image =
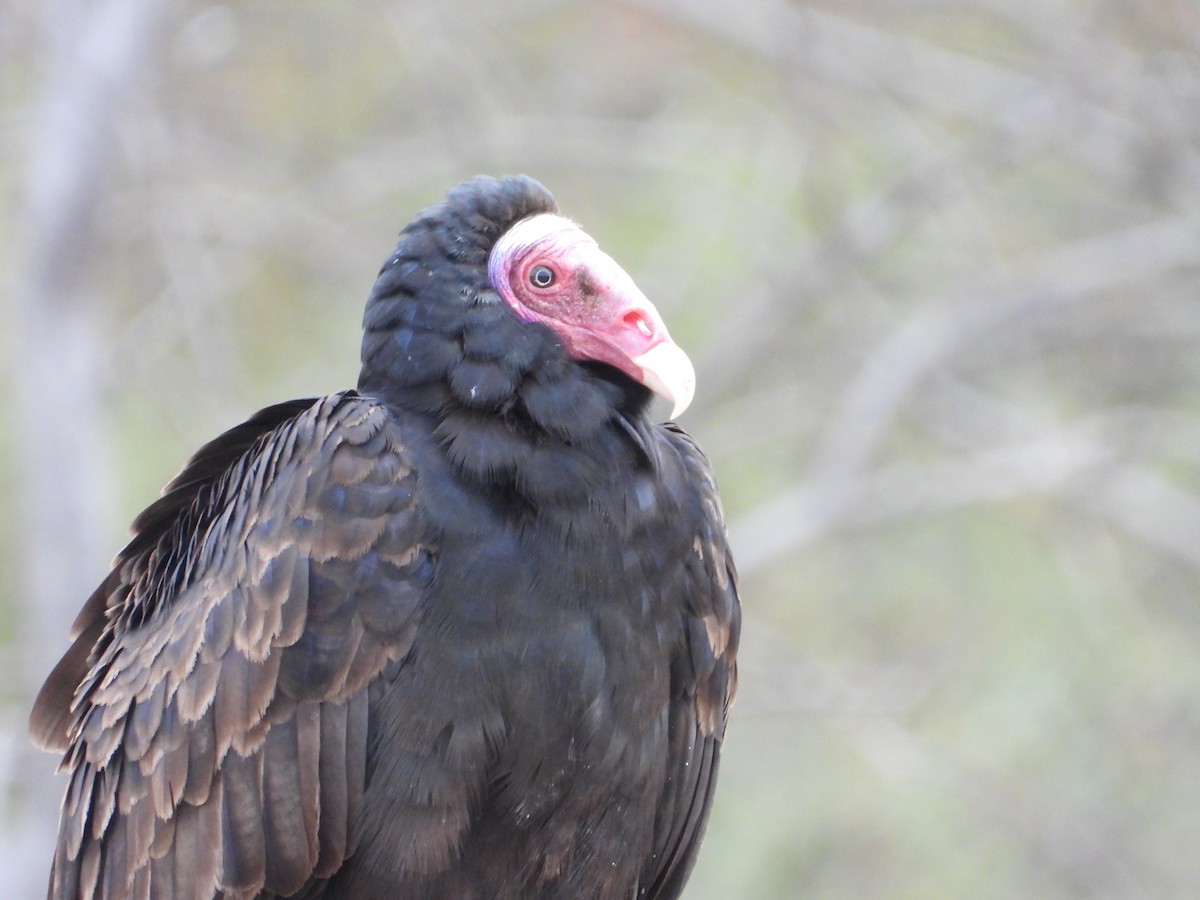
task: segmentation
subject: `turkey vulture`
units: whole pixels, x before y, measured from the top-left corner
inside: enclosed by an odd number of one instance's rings
[[[69,776],[48,893],[54,898],[669,898],[681,894],[708,818],[734,678],[740,616],[735,577],[711,469],[697,445],[678,427],[648,418],[652,392],[683,408],[693,396],[693,369],[633,280],[529,178],[478,178],[462,184],[405,229],[366,303],[359,388],[268,407],[203,447],[133,524],[133,536],[72,627],[74,642],[47,680],[31,713],[31,735],[42,746],[62,751]]]

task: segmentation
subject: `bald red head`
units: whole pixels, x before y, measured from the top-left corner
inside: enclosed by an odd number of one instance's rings
[[[541,214],[520,221],[498,240],[489,259],[489,280],[520,317],[545,324],[559,335],[567,352],[575,359],[597,361],[614,367],[673,403],[672,417],[679,415],[690,404],[694,391],[694,370],[687,356],[673,342],[658,312],[629,276],[612,258],[600,250],[596,242],[570,220],[551,214]]]

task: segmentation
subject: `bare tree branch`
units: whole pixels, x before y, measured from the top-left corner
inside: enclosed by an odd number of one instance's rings
[[[102,567],[112,504],[112,474],[96,373],[102,366],[104,337],[89,285],[95,219],[111,175],[116,130],[127,95],[139,77],[168,5],[150,0],[109,0],[97,4],[60,3],[46,9],[44,27],[53,51],[46,61],[49,75],[45,94],[38,100],[25,189],[25,208],[13,287],[19,333],[18,391],[21,428],[17,433],[23,477],[20,504],[25,607],[21,643],[25,659],[18,672],[31,688],[44,676],[64,645],[65,630]],[[20,827],[5,836],[5,844],[20,867],[5,879],[15,896],[39,894],[48,858],[45,853],[57,816],[59,789],[46,778],[28,776],[21,781],[23,813]],[[32,762],[34,751],[22,740],[18,753],[25,773],[47,772],[43,757]]]

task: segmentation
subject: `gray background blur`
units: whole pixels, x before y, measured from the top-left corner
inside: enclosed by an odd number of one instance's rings
[[[31,693],[65,645],[66,627],[124,539],[124,527],[199,444],[265,404],[354,384],[362,302],[400,227],[467,175],[521,171],[540,178],[654,300],[699,370],[698,400],[683,419],[713,457],[741,569],[746,622],[739,693],[711,830],[688,898],[1200,897],[1200,5],[1192,0],[716,0],[356,2],[253,0],[225,5],[139,0],[10,0],[0,7],[0,664],[0,882],[17,897],[41,894],[58,796],[51,757],[28,748],[23,730]]]

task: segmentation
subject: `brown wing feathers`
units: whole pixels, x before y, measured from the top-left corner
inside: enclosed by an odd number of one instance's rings
[[[106,608],[120,609],[155,545],[163,541],[175,544],[167,534],[191,510],[204,508],[205,504],[200,495],[209,493],[221,476],[264,435],[313,405],[315,398],[278,404],[267,408],[202,447],[175,478],[164,488],[162,496],[139,515],[132,525],[133,539],[117,556],[110,573],[88,599],[72,626],[70,633],[73,645],[51,673],[36,700],[30,719],[30,733],[34,742],[46,749],[65,750],[75,689],[82,683],[97,653],[97,646],[104,628]]]
[[[407,651],[422,578],[411,473],[382,408],[352,396],[334,394],[281,421],[260,413],[257,428],[235,430],[228,446],[209,445],[140,519],[140,531],[105,582],[107,617],[75,701],[65,765],[71,772],[52,884],[53,897],[210,897],[218,885],[230,896],[296,892],[311,878],[332,873],[352,849],[365,772],[367,682]],[[54,743],[59,686],[39,702],[32,725],[46,743]],[[387,590],[357,591],[358,582],[380,584]],[[95,633],[94,610],[82,636]]]

